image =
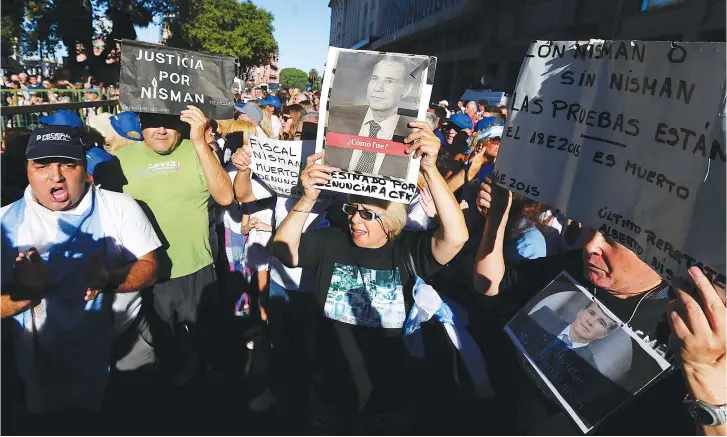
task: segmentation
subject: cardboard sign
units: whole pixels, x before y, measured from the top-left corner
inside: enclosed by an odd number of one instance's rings
[[[234,58],[209,55],[152,44],[128,40],[123,40],[121,45],[120,104],[122,109],[142,113],[179,114],[189,105],[198,106],[207,117],[217,119],[231,118],[233,113],[233,102]]]
[[[665,343],[659,341],[657,333],[652,331],[662,322],[662,314],[656,314],[654,320],[644,320],[649,326],[630,326],[566,273],[562,273],[529,302],[505,327],[506,332],[518,350],[518,357],[524,373],[548,396],[560,404],[583,433],[587,433],[621,405],[647,388],[672,368],[669,361],[673,359]],[[656,292],[643,299],[658,299],[665,309],[669,300],[667,295]]]
[[[501,186],[559,210],[568,217],[600,231],[604,236],[629,248],[667,280],[677,277],[687,277],[687,268],[698,265],[716,286],[725,288],[725,131],[724,127],[725,43],[686,43],[590,40],[557,42],[537,41],[531,44],[521,68],[516,89],[510,101],[510,110],[493,176]]]
[[[420,162],[403,151],[408,147],[403,140],[414,130],[407,123],[425,118],[429,103],[437,58],[424,56],[341,49],[330,46],[327,60],[321,99],[316,150],[325,150],[324,164],[341,169],[323,189],[363,195],[407,204],[416,194],[416,184]]]
[[[270,139],[262,137],[250,136],[250,143],[252,151],[251,159],[252,163],[250,167],[254,175],[273,192],[279,196],[292,197],[302,197],[303,189],[300,183],[300,174],[305,167],[308,156],[315,153],[315,141],[286,141]],[[337,201],[342,203],[346,200],[344,194],[334,192],[322,191],[318,197],[318,201]]]

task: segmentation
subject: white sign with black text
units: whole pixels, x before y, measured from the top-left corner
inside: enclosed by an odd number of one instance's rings
[[[687,43],[591,40],[583,41],[533,42],[528,50],[509,106],[510,110],[493,176],[499,185],[560,210],[568,217],[600,231],[604,236],[629,248],[665,278],[686,277],[689,266],[699,265],[716,286],[725,288],[725,272],[725,43]]]

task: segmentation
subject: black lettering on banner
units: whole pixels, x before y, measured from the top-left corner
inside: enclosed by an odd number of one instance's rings
[[[707,153],[707,137],[706,132],[710,125],[709,121],[705,125],[705,131],[697,136],[697,132],[686,128],[682,128],[670,127],[667,123],[659,122],[656,127],[654,137],[655,142],[672,146],[680,145],[685,152],[690,148],[693,155],[699,154],[703,157],[713,160],[720,160],[723,164],[727,157],[718,136],[712,139],[708,156]],[[692,146],[690,139],[695,139]]]
[[[523,100],[519,107],[520,108],[516,107],[516,99],[517,95],[514,92],[512,100],[511,112],[516,112],[520,111],[529,112],[534,115],[540,114],[543,110],[542,103],[542,99],[538,98],[535,99],[530,102],[529,97],[526,95]],[[536,109],[531,112],[530,107],[531,102],[535,107]]]
[[[509,138],[513,138],[517,140],[521,139],[518,135],[520,130],[520,126],[516,126],[516,129],[514,134],[513,135],[512,130],[513,126],[511,125],[507,127],[506,131],[505,136]]]
[[[609,86],[609,90],[613,90],[633,93],[638,94],[640,90],[642,95],[649,94],[656,96],[657,86],[659,90],[658,97],[665,96],[671,100],[673,93],[671,77],[666,77],[660,81],[658,79],[646,77],[641,78],[631,77],[622,73],[612,72],[610,77]],[[679,80],[676,84],[676,100],[682,100],[689,106],[696,83],[689,83],[683,80]],[[658,87],[658,83],[662,84]]]
[[[565,137],[560,137],[553,135],[548,135],[544,133],[535,131],[532,135],[529,142],[531,144],[543,145],[547,148],[554,149],[560,151],[564,151],[577,157],[580,155],[580,144],[575,144]]]
[[[538,46],[537,50],[537,54],[539,58],[557,58],[555,57],[563,58],[566,50],[565,43],[558,46],[549,42],[546,44],[542,44]]]
[[[345,193],[360,194],[383,199],[408,203],[413,199],[416,194],[417,190],[416,184],[384,178],[380,178],[361,174],[343,171],[334,171],[332,174],[332,180],[322,187],[324,188]]]
[[[659,237],[651,230],[645,229],[644,231],[647,236],[647,244],[665,253],[671,260],[676,261],[678,265],[682,266],[683,261],[685,270],[695,266],[701,269],[705,275],[715,286],[724,289],[726,279],[724,274],[719,273],[719,271],[687,254],[680,251],[669,242]],[[651,261],[651,266],[660,273],[666,275],[673,275],[673,271],[665,267],[666,259],[660,261],[654,256]]]
[[[687,56],[687,50],[682,46],[677,45],[676,43],[672,42],[672,46],[667,54],[667,58],[670,63],[682,63],[686,60]]]
[[[563,100],[554,100],[551,102],[552,108],[552,117],[557,119],[560,116],[564,116],[566,121],[571,121],[575,123],[584,124],[605,129],[610,129],[614,132],[618,132],[633,136],[637,136],[640,131],[639,120],[634,118],[627,119],[625,123],[629,126],[624,128],[624,122],[625,116],[621,113],[615,114],[615,119],[610,112],[606,111],[597,112],[583,107],[578,103],[569,103]]]
[[[645,44],[637,42],[631,42],[631,51],[629,52],[626,41],[620,41],[614,54],[613,47],[614,43],[610,40],[603,43],[591,44],[583,44],[585,45],[576,44],[573,57],[576,59],[580,58],[585,60],[586,58],[591,59],[605,59],[605,58],[618,60],[622,58],[625,60],[637,60],[642,63],[644,62],[646,48]]]
[[[614,155],[611,154],[604,156],[604,152],[596,151],[594,154],[593,162],[604,165],[608,167],[612,167],[615,166],[616,162]]]
[[[668,178],[666,175],[649,170],[634,162],[627,160],[625,168],[626,173],[644,180],[649,183],[655,184],[659,188],[665,189],[670,193],[674,193],[679,198],[684,200],[689,197],[689,190],[686,186],[679,185],[674,181]]]

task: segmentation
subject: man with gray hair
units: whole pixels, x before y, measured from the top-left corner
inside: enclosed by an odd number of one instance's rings
[[[407,115],[401,115],[399,106],[404,98],[410,95],[418,96],[417,80],[421,78],[410,75],[417,67],[414,61],[404,57],[383,56],[375,65],[367,85],[368,106],[352,106],[336,108],[329,118],[327,131],[401,142],[412,130],[406,125],[417,118]],[[326,164],[351,171],[395,177],[405,179],[408,171],[408,157],[333,146],[326,148]]]

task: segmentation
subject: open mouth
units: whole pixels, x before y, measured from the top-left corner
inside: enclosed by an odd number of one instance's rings
[[[354,239],[363,237],[367,232],[364,230],[357,229],[351,228],[351,234]]]
[[[64,202],[68,200],[68,194],[66,190],[64,188],[60,187],[55,187],[50,190],[51,198],[56,202]]]

